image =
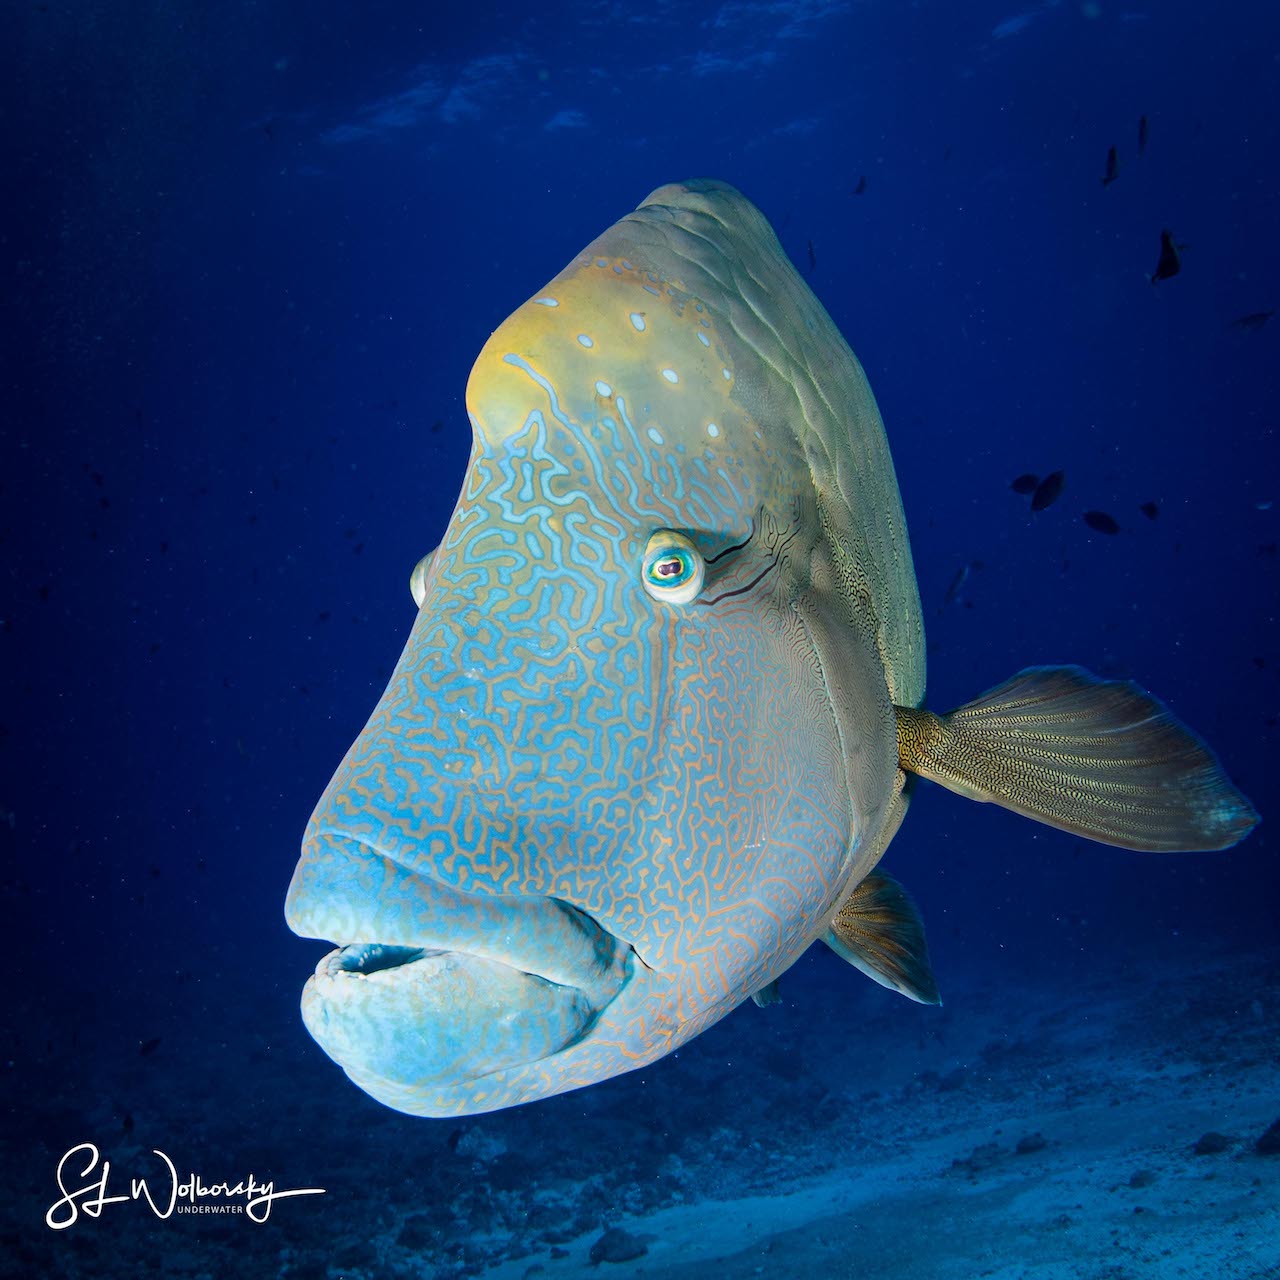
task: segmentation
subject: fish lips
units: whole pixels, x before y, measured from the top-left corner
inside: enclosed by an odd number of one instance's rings
[[[630,947],[573,905],[547,895],[482,893],[459,890],[396,860],[374,845],[332,830],[309,837],[289,890],[285,915],[296,933],[341,943],[322,959],[302,992],[302,1015],[310,1034],[362,1089],[404,1111],[415,1095],[435,1095],[509,1068],[533,1064],[579,1043],[632,978],[635,957]]]
[[[376,1097],[463,1086],[498,1071],[539,1061],[578,1042],[591,1028],[600,1013],[580,990],[555,984],[508,965],[461,952],[419,951],[359,943],[327,954],[304,988],[301,1007],[304,1024],[315,1040],[359,1086]],[[387,952],[402,955],[387,963]]]

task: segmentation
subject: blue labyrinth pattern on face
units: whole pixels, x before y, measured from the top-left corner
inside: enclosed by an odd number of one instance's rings
[[[827,681],[800,609],[825,532],[802,438],[759,414],[790,403],[727,320],[670,276],[642,269],[623,256],[588,252],[503,323],[478,357],[467,392],[474,439],[467,479],[443,541],[416,579],[422,607],[389,687],[315,809],[290,895],[289,916],[297,931],[344,945],[370,943],[487,956],[527,974],[599,993],[590,1025],[574,1042],[535,1061],[496,1064],[467,1084],[415,1078],[411,1064],[388,1069],[398,1024],[419,1019],[427,1041],[441,1001],[402,993],[351,1022],[329,987],[313,980],[303,1001],[309,1025],[357,1083],[396,1108],[430,1115],[482,1111],[590,1083],[657,1058],[712,1023],[787,968],[825,928],[849,883],[864,814],[854,813]],[[703,590],[692,603],[672,605],[647,594],[640,569],[649,538],[664,528],[686,535],[707,566]],[[583,950],[545,913],[505,927],[502,913],[551,898],[585,914]],[[736,390],[740,376],[757,388],[752,410]]]
[[[767,578],[742,595],[729,595],[770,569],[782,538],[771,515],[758,543],[728,559],[703,592],[715,605],[674,611],[648,598],[638,580],[639,557],[647,534],[683,515],[670,504],[671,491],[698,494],[704,521],[678,520],[682,528],[750,530],[748,479],[722,480],[733,464],[713,450],[680,464],[679,486],[660,479],[675,465],[620,412],[593,424],[568,422],[556,391],[531,376],[530,393],[547,399],[499,452],[473,457],[469,489],[433,562],[419,621],[387,693],[353,750],[318,830],[341,832],[388,853],[397,862],[461,889],[554,896],[577,906],[634,947],[650,969],[682,975],[673,992],[681,1022],[708,1001],[744,998],[829,906],[849,834],[836,759],[812,757],[826,736],[809,731],[829,711]],[[634,474],[618,476],[612,457],[634,460]]]

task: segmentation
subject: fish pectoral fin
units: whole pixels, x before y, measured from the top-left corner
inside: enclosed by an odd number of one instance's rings
[[[1030,668],[947,715],[896,707],[900,766],[974,800],[995,803],[1032,819],[1104,843],[1138,851],[1223,850],[1244,838],[1259,816],[1227,777],[1211,750],[1161,703],[1131,682],[1102,680],[1078,666]]]
[[[866,876],[839,910],[823,940],[844,959],[878,983],[922,1004],[942,1004],[929,961],[922,920],[913,902],[898,881],[878,871]]]
[[[779,980],[775,979],[751,994],[751,999],[758,1008],[764,1008],[781,1002],[781,997],[779,985]]]

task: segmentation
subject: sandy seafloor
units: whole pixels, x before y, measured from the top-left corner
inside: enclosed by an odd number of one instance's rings
[[[648,1252],[622,1264],[590,1263],[590,1248],[600,1233],[570,1244],[568,1257],[551,1261],[546,1252],[484,1271],[491,1280],[612,1273],[638,1277],[861,1276],[900,1280],[983,1277],[999,1280],[1123,1280],[1127,1277],[1280,1277],[1280,1155],[1258,1155],[1254,1142],[1280,1114],[1280,967],[1271,960],[1221,959],[1173,979],[1142,971],[1046,1002],[1044,991],[1010,993],[963,1021],[952,1017],[938,1038],[939,1064],[905,1087],[893,1085],[892,1049],[873,1024],[857,1056],[872,1066],[876,1086],[859,1099],[836,1093],[818,1101],[818,1110],[833,1109],[814,1138],[826,1147],[823,1172],[810,1177],[786,1169],[806,1159],[798,1153],[765,1178],[757,1167],[739,1195],[724,1194],[622,1223]],[[1231,1142],[1218,1154],[1195,1154],[1205,1133],[1220,1133]],[[750,1143],[739,1155],[753,1165]]]
[[[784,1004],[760,1011],[748,1004],[661,1067],[529,1107],[457,1121],[403,1118],[366,1100],[269,1004],[249,1002],[222,1028],[209,1010],[142,1060],[94,1058],[91,1077],[76,1077],[55,1039],[39,1047],[54,1053],[26,1125],[3,1135],[5,1167],[29,1170],[29,1184],[0,1204],[0,1274],[31,1277],[274,1276],[319,1280],[571,1277],[833,1277],[1136,1280],[1141,1277],[1280,1278],[1280,1155],[1258,1154],[1254,1143],[1280,1116],[1280,953],[1180,952],[1174,943],[1165,952],[1063,972],[1059,984],[992,976],[990,984],[955,990],[942,1010],[923,1010],[850,972],[846,1007],[831,1007],[832,957],[802,962],[824,982],[820,997],[784,982]],[[326,1195],[276,1204],[268,1221],[160,1219],[130,1203],[56,1233],[43,1226],[57,1153],[89,1137],[121,1171],[136,1171],[152,1146],[210,1177],[251,1170],[283,1186],[325,1186]],[[1211,1131],[1229,1140],[1216,1154],[1195,1154],[1195,1143]],[[610,1227],[627,1234],[606,1258],[597,1242]],[[106,1037],[87,1012],[82,1035]]]

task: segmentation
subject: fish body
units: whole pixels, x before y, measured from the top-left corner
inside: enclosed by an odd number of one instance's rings
[[[1061,469],[1049,474],[1040,481],[1033,491],[1030,505],[1032,510],[1037,512],[1048,508],[1061,496],[1065,483],[1065,473]]]
[[[1104,187],[1115,181],[1118,176],[1118,156],[1117,149],[1113,144],[1109,149],[1107,154],[1104,175],[1101,181]]]
[[[984,566],[982,560],[970,560],[962,565],[953,576],[944,595],[943,606],[945,607],[957,602],[962,602],[967,607],[972,607],[972,602],[965,597],[965,588],[975,570],[980,571]]]
[[[1180,251],[1184,247],[1175,243],[1172,232],[1163,228],[1160,234],[1160,250],[1157,265],[1150,278],[1152,284],[1171,278],[1179,273],[1181,268]]]
[[[663,187],[596,240],[494,332],[477,359],[466,391],[473,438],[468,474],[442,542],[412,573],[417,619],[384,695],[314,810],[285,907],[295,932],[335,943],[303,990],[303,1021],[358,1086],[397,1110],[435,1116],[481,1113],[583,1086],[654,1062],[750,998],[769,1004],[778,978],[818,938],[881,983],[928,1004],[938,1000],[918,919],[904,891],[876,867],[906,812],[908,770],[1094,837],[1137,845],[1149,832],[1110,768],[1080,779],[1091,750],[1129,741],[1095,722],[1164,723],[1150,701],[1114,695],[1100,711],[1088,677],[1071,669],[1033,669],[976,703],[966,730],[925,710],[924,630],[905,521],[880,414],[860,365],[756,208],[730,186],[706,180]],[[1073,787],[1024,779],[995,794],[988,773],[1002,757],[973,754],[1028,697],[1046,703],[1057,734],[1089,710],[1086,746],[1070,750]],[[1199,770],[1214,805],[1176,814],[1146,848],[1237,840],[1253,813],[1194,747],[1155,753]],[[1095,796],[1102,817],[1062,809],[1062,796]],[[1033,739],[1034,717],[1001,750]],[[1040,776],[1054,751],[1037,743]]]
[[[1261,329],[1275,313],[1274,308],[1261,311],[1245,314],[1232,321],[1230,327],[1237,330],[1247,332],[1255,332]]]
[[[944,606],[951,604],[961,597],[961,593],[970,576],[971,570],[971,564],[967,561],[953,576],[944,596]]]

